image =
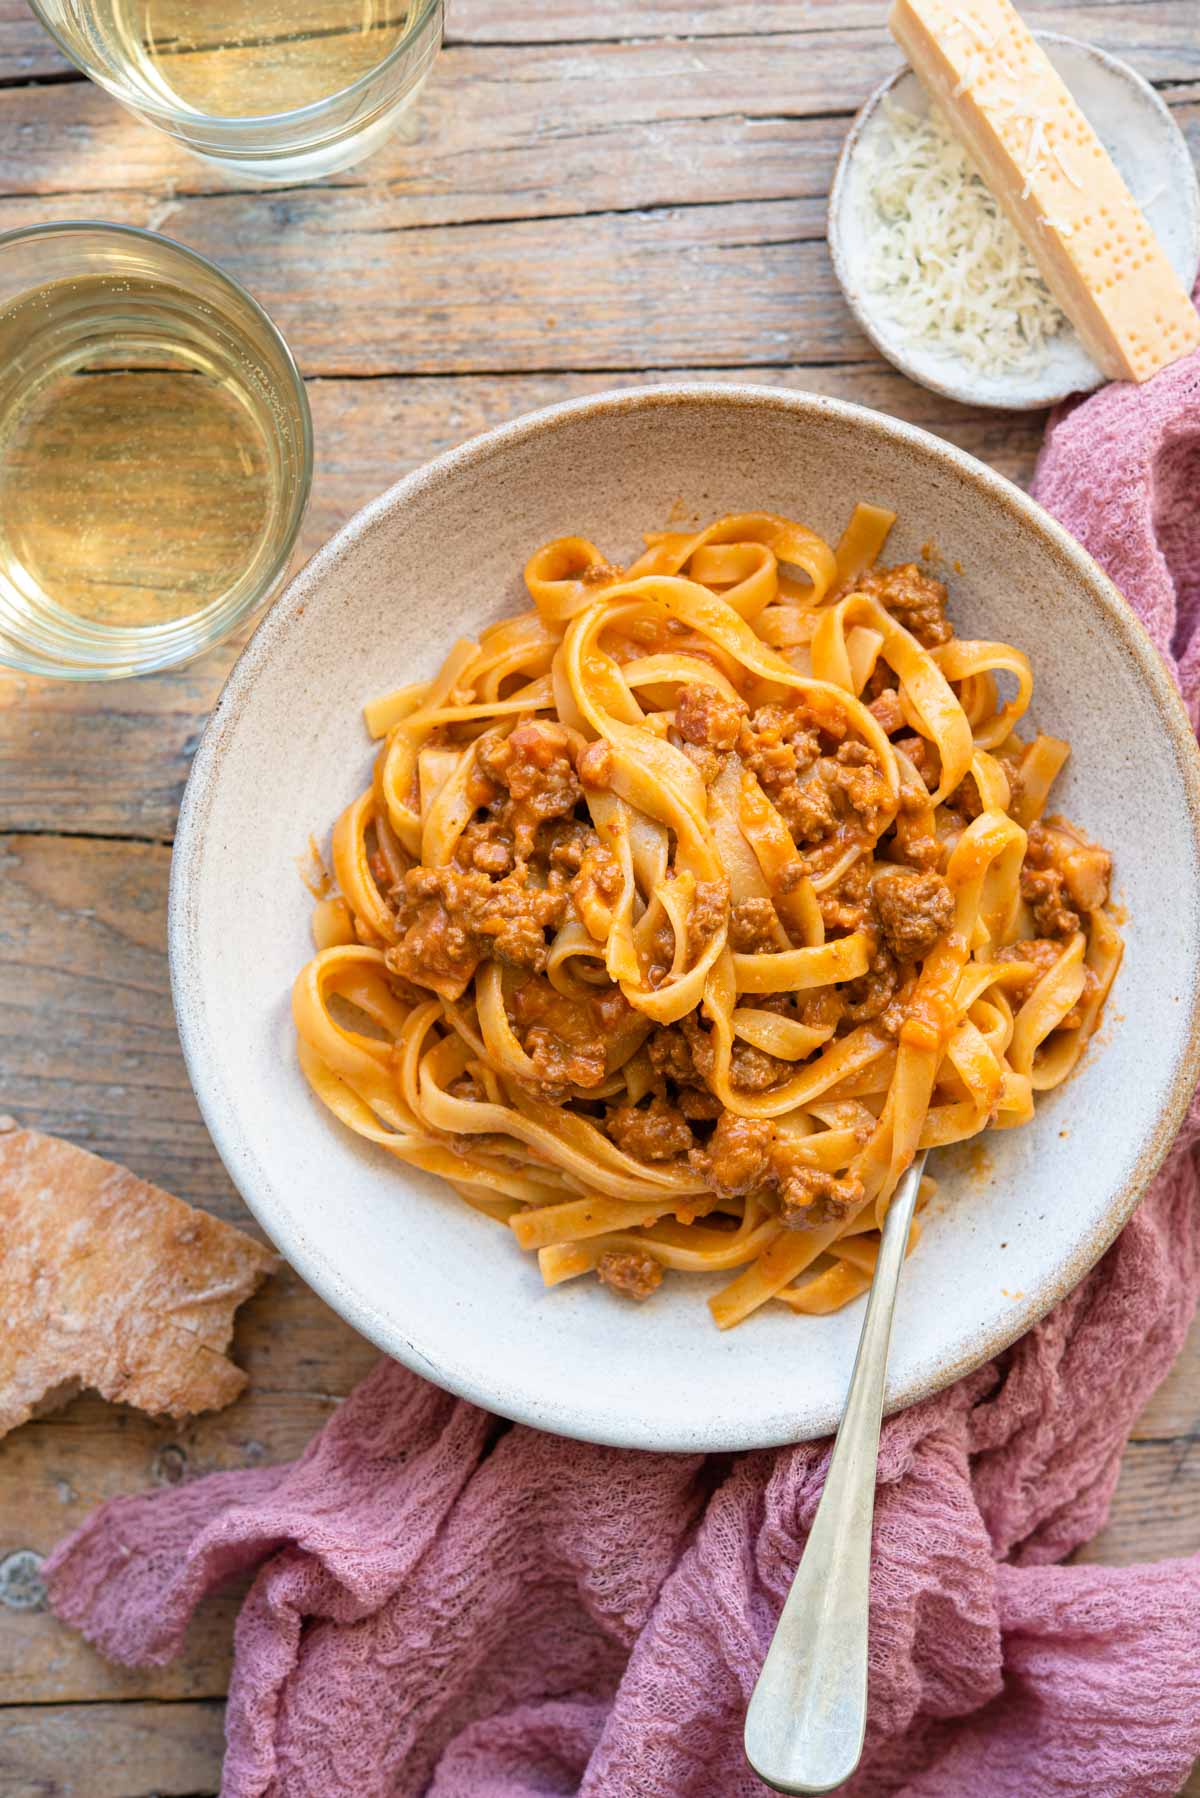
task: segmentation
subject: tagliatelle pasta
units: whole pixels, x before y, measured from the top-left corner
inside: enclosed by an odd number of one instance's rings
[[[1055,738],[1014,734],[1032,696],[1032,671],[1017,648],[956,638],[945,618],[946,588],[916,565],[877,566],[894,515],[859,505],[835,550],[807,527],[770,513],[727,516],[699,533],[653,532],[633,567],[619,569],[582,537],[545,544],[525,568],[533,609],[454,646],[438,675],[368,704],[367,726],[381,742],[372,782],[333,830],[334,894],[317,904],[314,955],[292,995],[302,1066],[315,1092],[344,1124],[402,1160],[439,1175],[537,1257],[547,1286],[590,1273],[635,1299],[650,1295],[668,1272],[729,1276],[709,1305],[724,1329],[771,1301],[811,1314],[836,1309],[869,1285],[887,1202],[916,1152],[1029,1121],[1036,1094],[1064,1081],[1096,1028],[1122,952],[1109,909],[1109,854],[1045,807],[1069,747]]]

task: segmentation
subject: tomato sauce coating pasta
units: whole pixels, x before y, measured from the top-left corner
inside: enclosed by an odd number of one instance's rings
[[[340,1121],[402,1160],[440,1175],[538,1257],[547,1286],[590,1274],[633,1299],[649,1298],[667,1274],[727,1274],[709,1307],[723,1329],[771,1301],[811,1315],[837,1309],[869,1285],[888,1201],[916,1152],[1029,1121],[1037,1094],[1065,1080],[1097,1026],[1123,947],[1109,911],[1110,855],[1046,806],[1069,745],[1049,736],[1017,737],[1034,685],[1026,656],[1003,643],[959,640],[946,619],[946,587],[917,565],[878,566],[893,514],[860,504],[836,549],[803,525],[770,513],[726,516],[699,533],[652,532],[638,561],[622,570],[582,537],[539,548],[524,571],[534,609],[455,644],[438,674],[369,704],[366,724],[380,745],[371,785],[341,816],[332,835],[335,892],[316,907],[317,953],[296,979],[292,1002],[304,1073]]]

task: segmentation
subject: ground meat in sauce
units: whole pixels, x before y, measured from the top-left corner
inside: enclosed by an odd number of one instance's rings
[[[836,827],[837,817],[829,785],[816,777],[802,783],[795,781],[782,785],[772,798],[797,845],[806,845],[820,841]]]
[[[906,816],[902,799],[902,811],[897,820],[895,832],[887,846],[891,859],[900,864],[922,871],[942,871],[947,859],[946,846],[936,834],[927,828],[925,817]]]
[[[679,1026],[657,1028],[646,1045],[650,1064],[661,1086],[669,1079],[676,1089],[674,1102],[685,1117],[693,1122],[718,1118],[723,1111],[720,1102],[703,1084],[693,1059],[687,1038]]]
[[[575,578],[584,585],[597,586],[617,581],[623,578],[624,569],[602,558],[588,564]]]
[[[862,1204],[865,1189],[855,1174],[838,1178],[806,1164],[792,1140],[778,1133],[771,1121],[743,1118],[726,1112],[719,1120],[708,1146],[694,1149],[689,1158],[693,1168],[720,1196],[729,1198],[757,1194],[767,1199],[787,1228],[809,1227],[842,1219]]]
[[[818,907],[827,930],[854,930],[860,928],[869,918],[871,911],[870,886],[871,860],[865,856],[855,860],[834,886],[825,889],[818,894]]]
[[[676,1102],[687,1117],[695,1119],[719,1115],[721,1106],[704,1084],[712,1077],[715,1056],[711,1037],[692,1012],[677,1025],[658,1029],[651,1037],[646,1047],[652,1068],[660,1079],[670,1079],[680,1091]],[[768,1091],[795,1072],[795,1064],[735,1039],[731,1052],[730,1083],[736,1090],[749,1093]]]
[[[638,1301],[643,1301],[651,1296],[661,1284],[663,1276],[662,1266],[647,1252],[640,1250],[609,1250],[600,1256],[596,1270],[600,1281],[623,1295]]]
[[[694,1171],[709,1184],[712,1190],[724,1197],[744,1196],[762,1189],[771,1177],[770,1150],[774,1134],[773,1127],[768,1120],[742,1118],[730,1112],[722,1112],[707,1147],[694,1149],[689,1158]]]
[[[744,766],[753,773],[798,842],[816,841],[834,827],[836,820],[831,799],[825,785],[807,778],[821,754],[820,737],[811,726],[808,714],[775,705],[760,707],[742,726],[737,745]]]
[[[614,764],[611,748],[606,741],[600,739],[585,745],[579,752],[576,761],[577,774],[583,787],[595,790],[607,790],[611,785]]]
[[[735,1040],[731,1053],[730,1084],[737,1092],[758,1093],[770,1091],[796,1072],[795,1064],[743,1042]]]
[[[539,973],[546,964],[546,929],[557,930],[566,917],[566,894],[529,884],[524,866],[497,881],[478,871],[465,872],[453,865],[438,868],[418,867],[408,870],[396,891],[402,940],[386,952],[386,965],[392,973],[453,1000],[461,996],[484,957]]]
[[[874,953],[867,974],[844,985],[845,1015],[848,1022],[855,1025],[873,1021],[881,1015],[894,997],[901,978],[899,967],[894,957],[886,946],[880,945]]]
[[[923,958],[950,928],[955,914],[954,898],[946,881],[939,874],[900,868],[887,868],[875,878],[873,896],[886,946],[898,960],[911,961]]]
[[[528,980],[514,987],[509,1000],[515,1032],[534,1065],[539,1082],[552,1090],[573,1086],[587,1089],[601,1084],[606,1076],[607,1048],[612,1036],[631,1020],[632,1009],[617,988],[609,988],[582,999],[562,994],[543,981]]]
[[[1036,985],[1049,970],[1056,965],[1064,950],[1063,941],[1043,938],[1037,938],[1013,944],[994,952],[993,959],[1001,963],[1016,962],[1030,962],[1033,970],[1021,983],[1007,984],[1005,988],[1014,1011],[1023,1005]]]
[[[1081,912],[1098,909],[1107,903],[1111,876],[1111,856],[1103,848],[1051,823],[1036,821],[1029,826],[1025,860],[1027,868],[1053,869],[1062,876],[1069,904]]]
[[[553,819],[570,817],[583,795],[574,764],[581,747],[577,734],[556,723],[535,719],[520,724],[505,738],[482,738],[476,750],[477,771],[493,786],[498,819],[511,831],[518,859],[524,860],[531,854],[539,825]]]
[[[718,932],[726,926],[729,914],[729,888],[725,881],[697,883],[693,903],[688,919],[688,950],[693,958],[699,956]]]
[[[1062,940],[1036,938],[1016,943],[996,952],[995,959],[1002,962],[1023,961],[1033,963],[1033,973],[1018,984],[1006,987],[1014,1011],[1026,1002],[1039,982],[1057,963],[1066,948]],[[1094,971],[1084,963],[1083,970],[1084,984],[1076,1005],[1056,1028],[1069,1030],[1081,1028],[1083,1021],[1083,1009],[1096,992],[1098,981]]]
[[[794,1064],[735,1039],[731,1050],[730,1085],[741,1092],[754,1093],[770,1090],[795,1071]],[[715,1062],[715,1054],[711,1038],[699,1023],[695,1014],[689,1014],[681,1024],[695,1071],[705,1082],[711,1078]]]
[[[445,1090],[452,1096],[475,1103],[483,1102],[486,1097],[483,1087],[472,1072],[464,1072],[449,1084]]]
[[[678,1025],[656,1028],[646,1045],[651,1067],[660,1078],[667,1078],[679,1085],[691,1085],[697,1082],[697,1070],[693,1061],[687,1039]]]
[[[570,887],[571,899],[586,928],[591,929],[594,921],[597,940],[604,940],[610,920],[610,908],[622,889],[623,875],[616,857],[597,840],[584,853],[579,870]]]
[[[916,734],[896,740],[895,748],[905,754],[924,783],[929,792],[936,790],[940,779],[940,757],[935,746],[926,739]]]
[[[490,819],[485,821],[474,821],[467,824],[455,846],[455,860],[462,867],[492,876],[502,876],[511,872],[515,864],[515,854],[511,830],[496,820]]]
[[[664,915],[659,921],[651,937],[639,947],[639,955],[647,984],[656,989],[664,983],[670,972],[674,957],[675,939],[673,926],[669,918]]]
[[[773,1169],[778,1186],[778,1216],[786,1229],[802,1229],[842,1222],[864,1204],[864,1185],[857,1175],[849,1173],[840,1177],[802,1163],[785,1145],[777,1143],[772,1155]]]
[[[684,686],[678,691],[675,714],[675,729],[687,743],[711,749],[728,751],[735,747],[747,709],[741,701],[730,701],[714,687],[703,684]]]
[[[541,833],[538,845],[538,855],[544,855],[551,869],[565,876],[576,876],[580,871],[586,854],[599,848],[600,840],[596,832],[588,825],[571,820],[547,825]]]
[[[1008,780],[1010,792],[1010,808],[1020,796],[1024,786],[1021,768],[1029,744],[1013,737],[1009,744],[998,746],[990,752],[1003,769]]]
[[[871,701],[868,708],[886,734],[890,736],[903,727],[905,720],[898,692],[893,688],[887,688]]]
[[[895,672],[887,662],[880,658],[869,676],[860,696],[865,704],[870,705],[889,691],[896,692],[898,685],[898,678]]]
[[[842,992],[835,986],[810,989],[796,997],[796,1020],[813,1029],[834,1029],[840,1021],[844,1012],[845,1002]]]
[[[1066,938],[1080,929],[1080,915],[1066,903],[1064,877],[1054,869],[1041,870],[1024,866],[1020,875],[1020,891],[1032,914],[1035,926],[1040,936]]]
[[[720,773],[722,765],[722,757],[713,750],[678,738],[678,732],[671,732],[671,740],[694,766],[704,785],[708,787],[714,783]]]
[[[948,804],[965,822],[970,822],[979,817],[984,809],[980,795],[978,785],[973,774],[968,774],[949,797]]]
[[[912,562],[887,568],[871,570],[855,582],[855,590],[875,598],[903,628],[907,629],[924,647],[931,648],[949,642],[954,630],[945,617],[948,596],[946,586],[926,573]]]
[[[685,1085],[678,1088],[676,1094],[676,1104],[683,1115],[692,1123],[717,1120],[723,1113],[721,1102],[705,1086]]]
[[[835,767],[830,774],[831,781],[841,789],[850,808],[861,820],[865,829],[873,835],[877,834],[884,814],[891,808],[891,796],[886,779],[879,766],[875,753],[865,744],[852,740],[843,743],[837,750]]]
[[[894,1039],[898,1036],[905,1020],[910,1015],[911,1003],[917,989],[918,982],[916,974],[911,974],[907,979],[903,979],[896,992],[875,1021],[877,1027],[885,1035]],[[902,977],[905,970],[899,971]]]
[[[649,1162],[667,1161],[688,1153],[694,1144],[693,1134],[683,1114],[675,1107],[658,1098],[651,1098],[648,1105],[621,1105],[609,1109],[605,1122],[606,1133],[622,1152],[638,1160]]]
[[[755,897],[735,901],[731,909],[729,924],[729,942],[734,951],[746,953],[772,949],[778,946],[778,919],[774,904],[769,898]]]
[[[815,729],[815,714],[803,706],[790,709],[770,704],[760,708],[743,725],[738,741],[738,752],[746,768],[753,773],[787,825],[794,841],[801,846],[823,843],[841,824],[851,824],[874,836],[891,804],[888,784],[872,748],[856,739],[840,740],[832,754],[822,753],[821,737],[846,738],[826,719]]]

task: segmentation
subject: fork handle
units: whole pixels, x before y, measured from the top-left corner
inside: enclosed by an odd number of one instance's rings
[[[747,1712],[744,1740],[747,1759],[765,1783],[787,1794],[826,1793],[852,1775],[861,1757],[866,1725],[869,1585],[877,1460],[889,1345],[897,1289],[925,1158],[922,1153],[902,1178],[887,1212],[848,1395],[816,1517]]]

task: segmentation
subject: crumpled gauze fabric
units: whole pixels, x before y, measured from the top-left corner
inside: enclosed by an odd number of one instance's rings
[[[256,1574],[238,1620],[223,1793],[230,1798],[480,1798],[746,1798],[766,1792],[741,1756],[742,1716],[821,1493],[829,1443],[708,1460],[594,1448],[506,1424],[382,1362],[292,1466],[225,1474],[105,1506],[51,1557],[47,1578],[54,1609],[115,1661],[147,1665],[176,1654],[197,1601],[235,1576]],[[1093,1273],[1043,1322],[995,1362],[888,1422],[883,1433],[873,1575],[869,1743],[851,1798],[1152,1798],[1180,1790],[1200,1749],[1200,1563],[1189,1561],[1121,1569],[1059,1565],[1104,1523],[1128,1429],[1181,1346],[1200,1286],[1197,1151],[1200,1115],[1196,1108],[1139,1211]],[[1141,386],[1112,385],[1053,421],[1036,476],[1037,494],[1115,578],[1178,676],[1194,720],[1200,709],[1200,355]]]

